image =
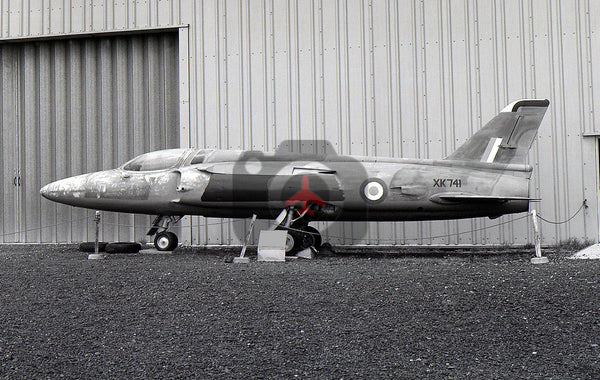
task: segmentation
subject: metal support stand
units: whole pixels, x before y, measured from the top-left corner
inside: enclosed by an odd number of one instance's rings
[[[547,257],[543,257],[541,251],[541,235],[539,229],[536,210],[534,208],[531,213],[533,224],[535,235],[535,246],[536,256],[530,259],[532,264],[539,264],[548,263],[549,261]]]
[[[88,259],[105,259],[107,255],[99,253],[99,230],[101,219],[101,212],[96,210],[94,218],[95,224],[95,248],[94,253],[88,255]]]
[[[253,216],[251,220],[248,233],[245,242],[243,246],[239,257],[234,258],[233,262],[236,263],[249,263],[249,259],[245,257],[246,249],[252,235],[253,230],[255,222],[257,217],[254,213]]]

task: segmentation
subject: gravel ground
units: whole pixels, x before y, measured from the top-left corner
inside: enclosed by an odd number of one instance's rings
[[[169,378],[174,377],[233,378],[593,378],[600,373],[600,331],[599,262],[567,260],[565,253],[551,253],[549,265],[530,265],[532,252],[457,254],[447,257],[370,252],[282,263],[226,264],[226,253],[186,249],[170,254],[111,255],[107,260],[93,261],[72,246],[0,246],[0,378]]]

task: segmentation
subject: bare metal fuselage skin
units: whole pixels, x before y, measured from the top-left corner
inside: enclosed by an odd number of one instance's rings
[[[181,150],[182,158],[178,164],[167,169],[144,171],[117,169],[80,175],[51,183],[41,190],[42,195],[51,200],[74,206],[100,210],[159,215],[202,215],[208,217],[223,217],[244,218],[255,214],[260,218],[272,219],[278,215],[294,194],[303,188],[303,184],[323,202],[311,202],[310,220],[389,221],[451,219],[488,216],[497,217],[504,214],[528,211],[530,166],[522,165],[445,160],[421,160],[344,156],[279,155],[260,154],[260,159],[246,159],[253,152],[233,151],[207,151],[206,158],[201,164],[189,164],[197,150]]]

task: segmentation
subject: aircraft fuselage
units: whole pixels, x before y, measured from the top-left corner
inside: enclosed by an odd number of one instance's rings
[[[495,217],[505,214],[528,211],[530,166],[443,160],[418,160],[372,157],[341,156],[273,155],[244,151],[208,151],[202,163],[191,164],[192,159],[199,151],[181,149],[182,158],[177,165],[165,169],[151,170],[127,170],[127,164],[120,168],[80,175],[51,183],[40,191],[46,198],[69,205],[100,210],[159,215],[202,215],[208,217],[225,217],[244,218],[255,214],[260,218],[274,219],[290,202],[301,189],[308,190],[316,199],[305,198],[312,206],[309,220],[358,220],[381,221],[424,220],[465,218],[484,216]]]

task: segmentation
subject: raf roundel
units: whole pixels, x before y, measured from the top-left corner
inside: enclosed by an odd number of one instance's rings
[[[376,179],[370,179],[365,181],[361,187],[361,195],[363,199],[371,203],[378,203],[385,198],[386,190],[385,185],[382,180]]]

